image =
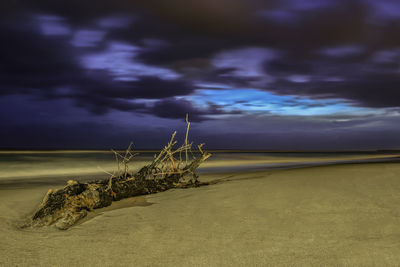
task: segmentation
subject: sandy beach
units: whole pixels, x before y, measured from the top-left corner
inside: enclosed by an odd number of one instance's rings
[[[0,266],[396,266],[400,261],[400,163],[376,163],[372,164],[352,164],[281,170],[248,171],[225,173],[207,173],[200,176],[203,181],[220,181],[210,186],[191,189],[175,189],[161,193],[114,202],[111,207],[97,210],[81,223],[66,231],[57,230],[51,227],[32,230],[21,230],[16,227],[26,216],[32,213],[49,187],[46,183],[24,187],[2,186],[0,192]]]

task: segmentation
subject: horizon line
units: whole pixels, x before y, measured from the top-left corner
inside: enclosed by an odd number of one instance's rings
[[[400,153],[400,149],[371,149],[359,150],[355,149],[341,150],[268,150],[242,149],[204,149],[205,151],[213,153],[378,153],[391,152]],[[124,149],[85,149],[0,149],[0,154],[25,153],[109,153],[113,150],[119,152],[127,151]],[[158,152],[162,149],[134,149],[132,151],[145,153]],[[197,152],[200,150],[192,150],[193,152]]]

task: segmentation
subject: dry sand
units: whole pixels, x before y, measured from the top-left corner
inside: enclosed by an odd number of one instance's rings
[[[260,171],[202,175],[201,179],[206,180],[224,179],[229,180],[210,186],[192,189],[173,190],[149,196],[123,200],[95,213],[82,223],[66,231],[61,231],[50,228],[35,230],[19,230],[15,226],[22,218],[33,211],[47,190],[49,186],[33,186],[19,189],[11,187],[0,189],[0,266],[397,266],[400,262],[400,164],[389,163],[330,166],[276,171]]]

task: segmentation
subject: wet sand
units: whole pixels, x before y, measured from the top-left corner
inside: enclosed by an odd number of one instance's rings
[[[354,164],[284,170],[268,170],[241,172],[202,174],[201,179],[207,181],[220,180],[216,184],[205,187],[190,189],[171,190],[158,194],[115,202],[111,207],[98,210],[82,223],[66,231],[60,231],[50,227],[37,230],[20,230],[15,226],[34,210],[49,187],[46,183],[22,187],[0,187],[0,266],[396,266],[400,261],[400,163],[377,163],[372,164]]]
[[[0,185],[6,181],[12,182],[21,181],[27,183],[48,178],[57,179],[80,179],[105,177],[116,168],[114,155],[109,151],[50,151],[46,152],[36,151],[0,151]],[[201,166],[199,172],[214,172],[235,171],[243,169],[267,167],[273,167],[303,164],[314,165],[318,163],[324,164],[360,160],[372,160],[385,159],[399,157],[399,154],[391,153],[315,153],[303,153],[215,153],[205,162]],[[136,171],[145,164],[151,161],[155,153],[141,153],[133,159],[130,165],[131,170]]]

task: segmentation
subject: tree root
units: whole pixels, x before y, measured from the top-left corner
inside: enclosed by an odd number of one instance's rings
[[[192,153],[191,149],[192,143],[188,144],[187,139],[188,131],[190,123],[187,121],[188,125],[186,135],[185,143],[177,149],[173,151],[173,147],[176,143],[174,139],[176,132],[173,134],[171,139],[167,146],[156,155],[151,163],[143,167],[134,174],[129,171],[129,163],[135,154],[132,153],[131,144],[124,155],[114,151],[118,167],[117,173],[110,174],[110,178],[83,183],[73,180],[69,180],[64,188],[59,189],[55,191],[51,189],[47,192],[37,210],[27,223],[22,227],[39,227],[53,225],[59,229],[68,229],[94,209],[106,207],[115,201],[130,197],[155,193],[165,191],[172,188],[187,188],[203,186],[209,184],[198,181],[198,177],[195,171],[200,165],[204,161],[212,155],[202,150],[202,145],[198,146],[198,153],[197,157]],[[189,152],[193,155],[190,160],[187,156],[184,163],[182,159],[182,151],[186,156]],[[179,159],[174,157],[179,154]]]

